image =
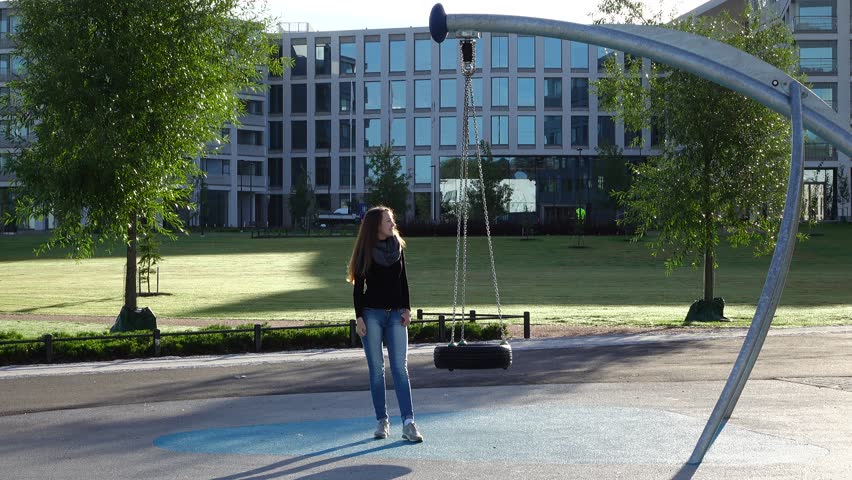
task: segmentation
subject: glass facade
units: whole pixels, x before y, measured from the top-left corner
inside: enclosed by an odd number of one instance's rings
[[[423,79],[425,80],[415,80],[414,84],[415,108],[422,109],[428,109],[432,107],[432,101],[431,80]]]
[[[431,71],[431,49],[434,42],[430,39],[424,39],[415,39],[415,61],[414,63],[415,71]]]
[[[508,68],[508,59],[509,61],[508,49],[509,39],[505,36],[492,36],[491,41],[491,69],[503,69]]]
[[[394,118],[391,123],[391,142],[394,147],[406,147],[406,118]]]
[[[458,105],[456,89],[457,87],[457,80],[453,78],[451,79],[440,79],[440,108],[454,108]]]
[[[517,97],[517,107],[535,107],[535,102],[536,98],[535,91],[535,78],[518,78]]]
[[[364,46],[364,67],[363,71],[366,73],[381,73],[381,43],[378,41],[365,41]]]
[[[405,51],[406,47],[406,43],[404,39],[398,40],[390,40],[390,46],[389,57],[390,67],[389,71],[392,73],[397,72],[405,72],[406,68],[406,57]]]
[[[492,78],[491,87],[491,107],[508,107],[509,103],[509,79],[505,77],[498,77],[496,78]]]
[[[562,42],[560,39],[550,38],[544,38],[544,68],[549,69],[562,69]]]
[[[363,203],[365,166],[373,149],[393,142],[395,153],[408,163],[403,173],[410,176],[412,212],[403,212],[401,218],[438,218],[436,195],[453,192],[446,182],[451,171],[441,171],[462,153],[464,78],[459,72],[459,42],[451,37],[439,45],[433,42],[424,28],[340,32],[289,32],[281,37],[282,52],[294,58],[296,64],[279,77],[270,77],[267,96],[247,94],[245,104],[250,115],[245,126],[226,130],[233,141],[200,163],[216,181],[226,203],[232,165],[252,165],[273,191],[264,193],[255,183],[256,199],[266,194],[286,226],[288,195],[297,176],[310,174],[312,184],[322,186],[322,205],[341,207],[350,200]],[[564,221],[571,205],[593,203],[590,212],[601,215],[594,205],[595,199],[608,200],[607,193],[616,181],[610,171],[619,169],[601,160],[598,150],[612,144],[620,147],[637,162],[661,144],[664,132],[660,127],[633,132],[601,109],[591,88],[605,60],[623,55],[625,68],[645,60],[593,45],[552,38],[484,32],[476,42],[477,72],[472,81],[477,125],[470,125],[470,140],[484,139],[493,146],[494,159],[505,164],[506,178],[514,190],[510,211],[534,213],[539,221]],[[850,19],[838,17],[838,3],[834,0],[798,0],[791,8],[790,22],[798,32],[809,32],[797,40],[801,67],[808,75],[812,91],[840,114],[852,118],[852,86],[848,64],[849,41]],[[825,173],[813,173],[809,194],[823,199],[810,201],[818,218],[829,218],[838,211],[830,200],[842,172],[849,172],[849,159],[811,132],[806,135],[806,160],[813,171],[819,161]],[[12,52],[0,52],[0,76],[8,79],[13,73]],[[223,222],[235,222],[225,204]],[[647,144],[641,149],[638,142],[644,137]]]
[[[522,69],[535,69],[535,37],[525,36],[519,36],[517,39],[517,68]]]
[[[402,80],[390,82],[391,94],[391,108],[395,110],[402,110],[406,109],[406,82]]]

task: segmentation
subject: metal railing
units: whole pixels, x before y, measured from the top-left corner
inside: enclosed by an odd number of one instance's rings
[[[37,344],[42,343],[45,347],[45,363],[53,363],[55,356],[54,344],[65,342],[100,341],[110,341],[134,339],[150,339],[153,347],[153,356],[158,358],[161,354],[161,341],[163,337],[193,336],[201,335],[253,333],[254,353],[261,353],[264,333],[279,330],[299,330],[348,327],[348,347],[353,348],[359,347],[359,338],[356,332],[356,319],[351,319],[346,323],[338,323],[298,326],[264,327],[260,324],[254,324],[252,328],[245,328],[162,333],[159,329],[154,329],[149,333],[93,336],[81,337],[55,337],[49,334],[33,339],[0,341],[0,346],[6,345]],[[436,342],[444,341],[447,337],[445,318],[451,314],[437,313],[426,313],[418,308],[417,313],[417,320],[412,320],[412,324],[438,323]],[[503,319],[518,318],[524,318],[524,339],[530,339],[530,313],[525,311],[523,315],[502,315]],[[471,322],[486,319],[497,319],[498,315],[490,314],[477,314],[472,309],[468,317]],[[422,316],[437,316],[437,320],[424,320]]]
[[[831,16],[796,16],[794,19],[794,30],[796,33],[809,32],[837,32],[837,17]]]

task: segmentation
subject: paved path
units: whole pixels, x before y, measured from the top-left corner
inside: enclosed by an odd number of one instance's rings
[[[398,439],[399,422],[394,418],[392,438],[380,442],[370,439],[373,423],[362,352],[350,350],[0,368],[0,478],[25,479],[205,478],[230,479],[303,478],[437,479],[462,478],[852,478],[852,327],[772,331],[734,415],[699,468],[684,465],[720,392],[742,342],[743,331],[679,335],[662,334],[514,341],[514,365],[507,371],[438,371],[431,366],[431,346],[413,347],[409,360],[418,422],[427,440],[421,445],[407,445]],[[390,412],[397,411],[390,392]]]

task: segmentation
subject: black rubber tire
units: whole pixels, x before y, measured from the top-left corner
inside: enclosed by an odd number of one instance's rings
[[[512,351],[509,344],[488,344],[482,343],[451,346],[436,346],[433,354],[435,367],[441,369],[447,369],[451,371],[455,369],[494,369],[498,368],[507,369],[512,364]]]

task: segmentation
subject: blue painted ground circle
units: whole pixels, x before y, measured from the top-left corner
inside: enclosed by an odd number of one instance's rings
[[[425,438],[424,443],[412,444],[401,440],[401,424],[397,418],[392,419],[391,437],[378,441],[371,437],[376,421],[370,417],[205,429],[164,435],[154,441],[155,447],[178,452],[212,454],[257,455],[406,458],[443,461],[449,458],[462,458],[466,461],[568,464],[682,464],[690,455],[706,419],[653,409],[546,405],[493,409],[478,409],[417,415],[417,423]],[[826,451],[822,448],[735,427],[729,424],[718,438],[705,459],[705,463],[762,464],[801,462],[825,455]]]

